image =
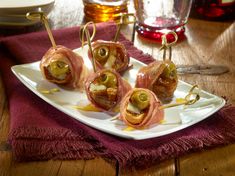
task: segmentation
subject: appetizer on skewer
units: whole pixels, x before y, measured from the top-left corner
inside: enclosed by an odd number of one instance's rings
[[[130,84],[121,78],[121,76],[116,71],[108,69],[102,69],[104,70],[100,70],[93,74],[88,77],[85,84],[85,88],[87,96],[93,106],[101,111],[108,112],[115,112],[119,109],[119,105],[122,98],[131,88]]]
[[[177,86],[178,82],[177,70],[175,65],[171,60],[171,45],[172,45],[177,42],[178,37],[176,33],[174,32],[170,32],[162,36],[162,45],[161,49],[164,49],[163,56],[163,61],[155,61],[147,66],[140,69],[137,75],[136,83],[135,87],[140,88],[146,88],[154,92],[159,99],[164,103],[169,103],[172,99]],[[175,41],[171,43],[167,43],[167,40],[166,35],[169,35],[167,34],[171,34],[175,37]],[[168,47],[169,49],[169,59],[166,59],[166,51]]]
[[[134,128],[141,129],[148,127],[151,125],[160,123],[160,122],[164,117],[164,113],[163,109],[158,109],[161,105],[161,103],[153,92],[147,89],[139,88],[134,88],[125,95],[121,102],[120,107],[120,120],[124,121],[125,124]]]
[[[83,88],[84,82],[88,74],[88,70],[84,64],[82,57],[75,53],[70,49],[63,46],[58,45],[58,46],[50,48],[45,54],[41,60],[40,64],[40,68],[43,76],[44,76],[44,78],[51,82],[68,87],[73,88]]]
[[[52,44],[52,46],[45,54],[41,60],[40,65],[40,67],[43,77],[50,82],[65,86],[69,88],[77,88],[82,89],[84,84],[84,81],[88,74],[88,70],[84,64],[82,57],[75,53],[70,49],[60,45],[57,46],[49,26],[47,17],[45,16],[43,12],[37,11],[39,12],[30,12],[26,14],[26,17],[30,20],[39,20],[43,23],[44,23],[46,29],[50,40]]]
[[[121,43],[117,41],[120,31],[122,25],[125,24],[135,23],[135,17],[133,14],[123,14],[121,18],[119,25],[118,23],[118,28],[113,41],[98,40],[93,42],[92,41],[91,48],[93,49],[89,49],[88,54],[89,58],[94,60],[94,63],[98,70],[103,69],[113,69],[120,73],[122,73],[131,67],[130,63],[130,58],[128,53],[124,45]],[[80,32],[81,38],[81,42],[83,38],[84,40],[84,32],[82,32],[81,34]],[[129,21],[129,16],[132,16],[134,19],[133,21]],[[96,25],[90,21],[88,24],[93,24],[93,28]],[[93,55],[92,56],[91,50],[93,51]]]
[[[173,107],[183,105],[186,107],[195,103],[200,99],[200,95],[197,91],[193,91],[199,86],[195,85],[190,89],[188,94],[179,102],[174,103],[172,104],[162,105],[160,100],[157,97],[154,92],[151,91],[147,89],[141,88],[135,88],[130,91],[125,95],[120,104],[120,115],[118,119],[123,121],[126,125],[132,127],[136,129],[144,129],[149,127],[153,125],[163,124],[162,121],[164,118],[164,109]],[[112,119],[110,120],[114,120],[118,118],[116,117]]]

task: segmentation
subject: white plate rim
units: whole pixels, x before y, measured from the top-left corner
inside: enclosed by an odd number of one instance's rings
[[[55,3],[55,0],[34,0],[36,1],[32,3],[32,1],[28,1],[31,2],[27,4],[27,1],[21,1],[17,0],[13,3],[9,3],[9,0],[8,2],[8,6],[6,3],[5,5],[2,3],[0,3],[0,10],[19,9],[29,8],[42,7],[50,5]],[[22,5],[22,2],[26,3]],[[21,2],[21,6],[20,4]]]

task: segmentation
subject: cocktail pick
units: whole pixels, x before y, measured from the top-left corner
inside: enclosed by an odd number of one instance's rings
[[[197,102],[200,98],[200,97],[199,93],[195,92],[194,91],[195,88],[199,88],[197,87],[199,86],[195,85],[189,90],[189,92],[184,98],[181,102],[177,103],[167,104],[169,105],[163,105],[157,108],[161,110],[169,108],[178,106],[183,105],[191,105]],[[120,115],[116,116],[111,119],[110,120],[112,121],[118,119],[118,116]]]
[[[80,31],[80,40],[82,44],[82,47],[87,44],[88,44],[88,41],[85,41],[85,37],[84,39],[85,35],[85,30],[83,29],[85,29],[90,25],[92,25],[93,29],[92,27],[92,35],[90,36],[90,40],[91,42],[94,38],[96,33],[96,26],[94,22],[91,21],[85,24],[86,25],[81,26]]]
[[[159,109],[164,109],[173,107],[183,105],[191,105],[195,103],[200,99],[200,95],[198,93],[194,92],[193,92],[195,88],[199,88],[197,87],[199,86],[195,85],[189,90],[189,92],[184,98],[181,102],[171,104],[160,106]]]
[[[169,60],[171,60],[172,54],[172,50],[171,46],[172,46],[176,43],[178,39],[178,35],[173,31],[171,31],[167,33],[163,35],[162,35],[161,39],[162,37],[162,48],[161,46],[160,50],[163,50],[163,60],[166,60],[166,50],[169,49]],[[168,35],[171,34],[173,35],[175,40],[172,42],[168,43],[167,39],[167,35]]]
[[[116,25],[118,25],[117,31],[116,33],[113,41],[116,42],[117,42],[118,38],[119,37],[122,26],[122,25],[127,24],[135,24],[133,25],[132,38],[132,42],[134,42],[135,34],[136,16],[135,18],[135,15],[132,13],[125,13],[121,15],[120,22]],[[129,18],[132,17],[132,19]]]
[[[80,33],[80,39],[82,43],[82,48],[84,44],[88,44],[91,54],[92,59],[90,60],[92,60],[92,64],[94,72],[96,72],[96,65],[94,59],[94,53],[91,45],[91,41],[94,37],[96,32],[96,27],[94,22],[89,22],[87,23],[83,26],[81,26]],[[93,32],[91,37],[90,35],[90,31],[89,33],[88,26],[91,25],[93,26]],[[87,40],[85,43],[85,35]]]
[[[41,21],[44,25],[48,34],[50,40],[53,48],[56,48],[56,44],[53,36],[49,25],[47,16],[41,11],[36,12],[36,11],[34,12],[29,12],[26,14],[26,18],[33,21]]]

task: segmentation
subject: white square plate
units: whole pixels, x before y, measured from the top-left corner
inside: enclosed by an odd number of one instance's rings
[[[88,112],[77,110],[73,107],[84,102],[88,103],[85,92],[80,92],[76,90],[66,90],[54,84],[49,82],[42,77],[39,67],[40,61],[28,64],[16,65],[11,68],[13,72],[22,83],[37,95],[51,105],[73,118],[89,126],[110,134],[125,138],[139,140],[162,136],[178,131],[197,123],[205,119],[217,111],[225,105],[225,100],[217,96],[201,90],[200,93],[201,99],[193,105],[187,107],[181,106],[165,109],[165,115],[163,124],[153,126],[147,129],[139,130],[126,130],[127,126],[120,120],[111,121],[112,116],[106,114],[101,112]],[[130,82],[133,87],[136,77],[138,71],[144,64],[132,58],[131,59],[131,63],[135,66],[124,74],[124,78]],[[184,98],[192,86],[182,81],[179,81],[177,88],[174,94],[174,98],[172,102],[175,102],[177,98]],[[86,59],[85,60],[85,64],[91,69],[91,64],[87,56],[87,48],[82,50],[80,49],[73,50]],[[53,88],[57,88],[61,91],[50,94],[44,94],[39,91],[43,89],[49,90]]]

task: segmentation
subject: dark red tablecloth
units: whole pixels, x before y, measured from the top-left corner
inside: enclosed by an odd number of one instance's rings
[[[235,141],[235,106],[226,106],[209,118],[201,122],[186,129],[164,136],[156,138],[138,141],[119,138],[102,132],[89,127],[64,114],[42,100],[25,87],[13,74],[10,69],[12,65],[38,61],[48,49],[51,45],[46,32],[39,32],[15,36],[7,37],[0,39],[0,68],[6,91],[8,97],[10,116],[10,126],[9,141],[11,145],[14,156],[18,161],[59,159],[89,159],[100,156],[113,163],[118,162],[121,167],[135,167],[139,168],[168,159],[180,156],[184,154],[231,143]],[[79,26],[72,28],[62,29],[53,32],[57,44],[63,45],[72,49],[80,47],[79,36]],[[102,23],[97,25],[97,32],[96,39],[100,39],[111,40],[114,36],[116,28],[113,23]],[[130,56],[146,63],[152,62],[151,56],[145,55],[134,47],[131,42],[127,40],[121,34],[120,41],[125,44]]]

